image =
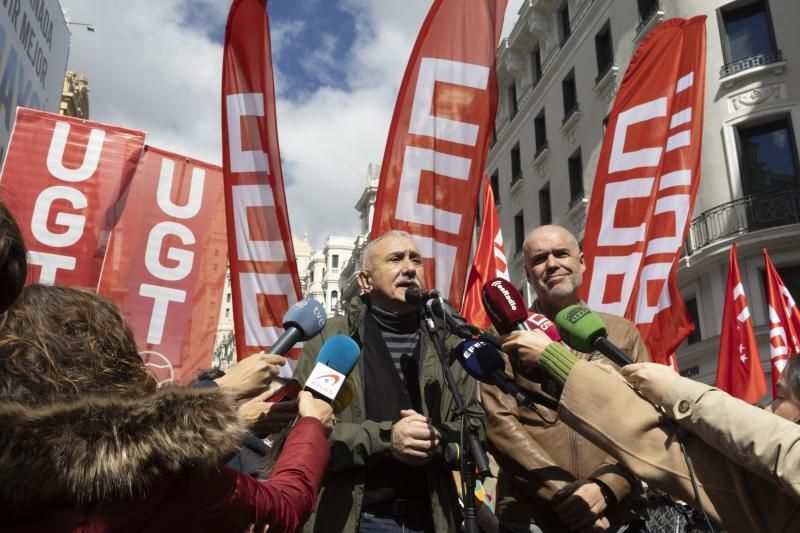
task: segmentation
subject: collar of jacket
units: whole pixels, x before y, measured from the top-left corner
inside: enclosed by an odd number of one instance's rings
[[[89,397],[76,401],[32,408],[14,403],[0,403],[0,495],[0,508],[33,506],[51,503],[80,504],[106,501],[117,498],[141,495],[156,478],[190,467],[210,470],[221,467],[227,457],[237,450],[244,432],[233,403],[221,390],[169,387],[140,399],[124,399],[109,397]]]

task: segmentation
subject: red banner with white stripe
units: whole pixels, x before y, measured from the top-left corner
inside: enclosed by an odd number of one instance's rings
[[[143,154],[128,192],[124,210],[111,235],[97,292],[114,300],[126,316],[144,360],[162,383],[186,383],[194,379],[199,370],[210,366],[226,273],[227,249],[222,174],[221,168],[148,146]]]
[[[492,324],[482,303],[481,292],[485,283],[498,277],[509,281],[508,267],[503,244],[502,231],[497,214],[493,191],[488,180],[484,180],[483,207],[482,205],[483,222],[467,284],[466,294],[462,308],[462,314],[467,321],[483,329],[488,329]]]
[[[790,358],[800,354],[800,310],[779,275],[766,250],[764,248],[765,273],[767,281],[768,297],[768,307],[770,327],[770,351],[772,374],[773,395],[777,396],[777,385],[780,375]]]
[[[736,245],[732,244],[729,254],[729,272],[725,295],[715,386],[733,396],[752,404],[758,402],[768,391],[755,336],[750,312],[740,275],[736,253]]]
[[[404,230],[412,234],[424,257],[427,287],[436,287],[455,304],[460,305],[470,256],[476,204],[497,105],[495,59],[507,0],[436,0],[425,19],[408,63],[396,104],[383,161],[370,236],[374,238],[390,230]]]
[[[19,107],[0,183],[4,201],[19,223],[29,254],[29,282],[78,286],[95,290],[110,233],[118,216],[118,203],[121,195],[129,185],[144,145],[144,132]]]
[[[282,332],[282,319],[289,306],[299,300],[301,293],[288,216],[278,142],[270,37],[265,0],[234,0],[229,13],[225,36],[222,89],[223,162],[228,230],[229,254],[237,355],[241,359],[257,351],[269,348]]]
[[[688,19],[673,19],[665,21],[651,31],[632,58],[615,100],[601,151],[588,214],[583,247],[587,268],[581,296],[593,309],[629,318],[636,323],[654,360],[663,364],[694,327],[678,288],[675,275],[699,183],[704,100],[706,47],[705,16]]]

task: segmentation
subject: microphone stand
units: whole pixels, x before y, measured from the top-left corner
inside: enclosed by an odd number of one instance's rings
[[[424,322],[435,344],[436,349],[443,371],[445,382],[453,397],[456,407],[456,413],[461,419],[459,466],[461,476],[464,507],[464,533],[478,533],[477,510],[475,491],[475,477],[473,473],[473,465],[483,475],[489,475],[488,459],[475,429],[470,422],[470,416],[451,372],[445,342],[448,331],[448,310],[440,295],[438,301],[441,312],[441,325],[436,324],[436,316],[432,303],[436,300],[428,300],[426,305],[422,307]]]

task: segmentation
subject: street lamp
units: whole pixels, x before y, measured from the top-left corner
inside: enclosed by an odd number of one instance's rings
[[[94,26],[93,25],[89,23],[75,22],[67,22],[68,25],[84,26],[88,32],[94,32],[95,30]]]

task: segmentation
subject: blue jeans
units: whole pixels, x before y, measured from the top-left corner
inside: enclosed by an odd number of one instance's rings
[[[397,517],[391,516],[377,516],[368,512],[362,512],[359,527],[359,533],[424,533],[433,532],[433,528],[430,524],[430,518],[429,514],[418,515],[418,514]]]

